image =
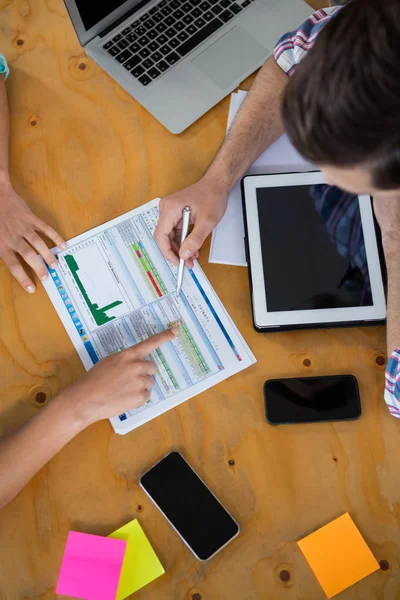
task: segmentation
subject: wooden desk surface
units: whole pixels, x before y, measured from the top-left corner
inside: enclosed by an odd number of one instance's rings
[[[107,421],[92,426],[71,442],[0,514],[0,600],[54,600],[55,585],[68,529],[105,535],[138,516],[166,569],[166,575],[136,594],[137,600],[323,600],[325,596],[295,543],[302,536],[349,510],[378,560],[387,560],[390,569],[378,572],[341,595],[342,600],[394,600],[400,598],[400,423],[388,414],[383,399],[385,337],[383,328],[296,332],[259,335],[252,328],[247,273],[245,269],[207,264],[208,244],[200,261],[216,290],[257,357],[258,364],[124,437],[115,435]],[[11,110],[11,160],[14,185],[34,210],[67,238],[114,217],[154,197],[168,194],[199,179],[222,142],[227,121],[227,98],[180,136],[170,134],[81,51],[61,0],[1,0],[0,47],[10,61],[12,73],[7,83]],[[80,375],[84,370],[43,288],[32,297],[23,292],[0,265],[0,328],[1,404],[0,435],[18,426],[40,410],[41,391],[48,401]],[[139,476],[148,466],[172,449],[180,449],[240,522],[242,534],[210,563],[197,562],[137,485]],[[351,372],[359,379],[364,414],[360,421],[275,428],[265,423],[262,390],[264,380],[271,377],[343,373]],[[285,583],[279,576],[283,569],[291,574]]]

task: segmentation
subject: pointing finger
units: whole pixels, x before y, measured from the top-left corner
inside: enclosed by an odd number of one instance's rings
[[[172,328],[164,331],[151,337],[140,343],[134,346],[133,353],[135,358],[143,358],[148,355],[160,346],[164,344],[173,340],[176,336],[178,332],[177,328]]]

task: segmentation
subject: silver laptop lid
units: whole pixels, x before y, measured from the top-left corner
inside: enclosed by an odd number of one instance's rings
[[[104,0],[99,2],[91,0],[64,0],[67,9],[76,31],[77,35],[82,46],[86,45],[89,41],[115,22],[119,18],[123,16],[132,8],[140,4],[145,5],[149,0]]]

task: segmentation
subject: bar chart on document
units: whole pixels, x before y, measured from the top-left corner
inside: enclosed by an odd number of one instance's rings
[[[158,199],[145,205],[69,241],[67,250],[56,253],[58,268],[49,270],[51,276],[45,287],[86,368],[90,368],[102,358],[125,349],[173,325],[178,328],[178,335],[174,340],[154,351],[148,358],[156,363],[158,369],[151,397],[147,404],[110,419],[117,433],[125,433],[252,364],[255,359],[199,266],[186,270],[181,295],[176,295],[176,267],[164,259],[153,237],[158,218]]]

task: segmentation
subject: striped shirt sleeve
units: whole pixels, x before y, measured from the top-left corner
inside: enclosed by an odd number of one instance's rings
[[[400,419],[400,347],[398,347],[392,354],[388,362],[386,373],[385,396],[384,396],[390,412],[393,416]]]
[[[9,68],[6,60],[4,56],[0,52],[0,75],[4,75],[4,76],[6,80],[9,74]]]
[[[313,45],[318,34],[326,23],[342,8],[337,6],[316,11],[297,29],[287,33],[280,38],[275,47],[274,54],[275,59],[279,66],[290,76],[294,74],[296,67],[301,61]]]

